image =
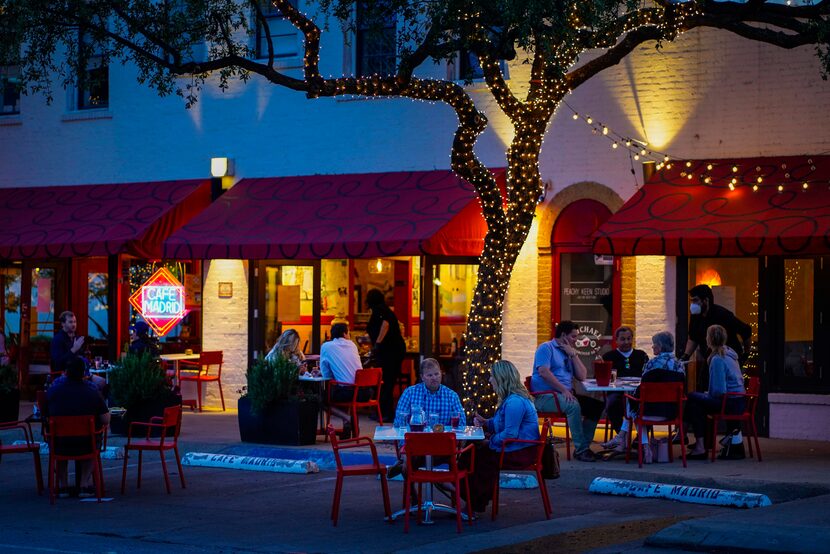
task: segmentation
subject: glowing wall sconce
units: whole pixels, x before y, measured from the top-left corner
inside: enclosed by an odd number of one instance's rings
[[[216,157],[211,159],[211,173],[212,177],[218,178],[230,176],[234,176],[234,168],[233,159],[225,157]]]

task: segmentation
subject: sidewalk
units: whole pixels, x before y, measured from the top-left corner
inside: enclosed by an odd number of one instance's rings
[[[0,551],[129,552],[386,552],[428,548],[446,552],[468,552],[496,548],[510,552],[509,546],[535,539],[548,546],[527,552],[563,550],[563,532],[597,536],[591,548],[607,552],[624,550],[614,544],[614,533],[599,538],[598,527],[635,526],[671,515],[681,522],[623,549],[627,550],[676,549],[810,552],[828,543],[830,479],[827,469],[830,443],[761,439],[764,461],[690,462],[687,470],[678,462],[643,467],[621,461],[590,463],[568,462],[561,447],[562,478],[547,483],[554,510],[553,519],[545,521],[537,490],[503,490],[498,520],[491,521],[489,512],[456,536],[454,519],[440,517],[434,526],[415,526],[404,536],[402,522],[383,523],[379,484],[373,478],[349,478],[345,483],[340,525],[335,529],[328,520],[335,475],[330,469],[308,475],[278,474],[186,467],[187,490],[180,489],[174,476],[172,495],[165,494],[158,459],[148,455],[145,460],[142,489],[135,489],[135,458],[130,459],[126,496],[119,495],[122,460],[105,460],[105,482],[112,501],[101,504],[60,499],[55,506],[35,494],[30,457],[4,456],[0,470]],[[589,494],[586,487],[598,476],[735,489],[768,494],[774,503],[770,508],[741,510],[650,499],[640,499]],[[235,411],[194,413],[184,411],[180,452],[218,452],[240,447]],[[402,488],[398,481],[389,487],[393,506],[400,505]],[[330,445],[320,442],[300,449],[330,453]],[[372,435],[373,423],[361,420],[362,433]],[[393,455],[392,446],[380,444],[380,455]],[[121,444],[123,439],[113,436],[109,444]]]

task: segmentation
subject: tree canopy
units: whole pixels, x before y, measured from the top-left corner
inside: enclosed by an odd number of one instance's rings
[[[411,98],[449,104],[458,118],[451,159],[453,171],[476,187],[488,229],[467,329],[467,364],[465,373],[468,409],[492,407],[494,397],[487,384],[490,364],[500,355],[503,302],[516,257],[527,236],[536,206],[545,193],[538,167],[541,144],[549,122],[563,97],[598,73],[620,62],[637,47],[650,41],[658,46],[691,29],[710,27],[787,49],[813,44],[817,53],[817,69],[825,78],[830,70],[830,0],[745,1],[613,0],[363,0],[321,0],[298,6],[294,0],[234,0],[0,0],[0,60],[20,65],[21,85],[50,97],[53,85],[71,83],[92,54],[135,65],[139,81],[163,94],[179,93],[191,106],[209,74],[217,76],[220,87],[258,75],[276,85],[303,93],[310,98],[350,95]],[[477,158],[472,147],[488,122],[459,81],[418,77],[416,69],[429,60],[454,60],[462,50],[477,57],[489,92],[510,120],[515,132],[507,151],[508,168],[506,198],[502,194],[492,174]],[[388,74],[325,76],[319,71],[321,34],[332,25],[355,30],[357,10],[365,22],[379,27],[392,18],[396,23],[397,67]],[[303,71],[283,71],[276,60],[267,14],[275,7],[304,37]],[[501,59],[529,64],[529,79],[522,84],[505,78]],[[265,28],[266,46],[257,58],[251,44],[258,25]],[[579,58],[591,51],[586,62]]]

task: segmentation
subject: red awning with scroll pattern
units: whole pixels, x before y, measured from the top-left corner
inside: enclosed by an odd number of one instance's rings
[[[593,251],[598,254],[637,255],[703,256],[709,257],[816,254],[830,253],[830,156],[806,156],[678,161],[659,171],[598,229],[594,236]]]
[[[0,188],[0,259],[32,259],[83,256],[102,256],[120,253],[128,253],[142,258],[157,259],[161,257],[161,244],[166,237],[210,203],[210,180],[190,180],[92,185]]]
[[[165,256],[170,258],[235,259],[291,259],[358,258],[403,255],[477,256],[481,254],[486,227],[474,188],[448,170],[242,179],[203,212],[165,241]],[[502,185],[505,173],[503,169],[494,172]]]

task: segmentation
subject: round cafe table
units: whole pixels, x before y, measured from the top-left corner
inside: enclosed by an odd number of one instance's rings
[[[431,516],[433,511],[449,513],[455,515],[457,511],[453,507],[438,503],[433,500],[433,483],[425,483],[423,499],[420,509],[424,511],[423,524],[430,524],[434,523]],[[377,442],[382,441],[403,441],[409,429],[390,426],[377,426],[375,430],[373,440]],[[484,440],[484,430],[479,427],[466,426],[453,429],[445,428],[445,431],[454,431],[457,440],[469,441]],[[428,471],[433,469],[433,463],[432,456],[425,456],[425,466]],[[402,509],[392,514],[390,519],[394,520],[407,512]],[[419,510],[419,505],[412,505],[409,513],[415,513]],[[462,520],[468,520],[467,514],[462,512]]]

